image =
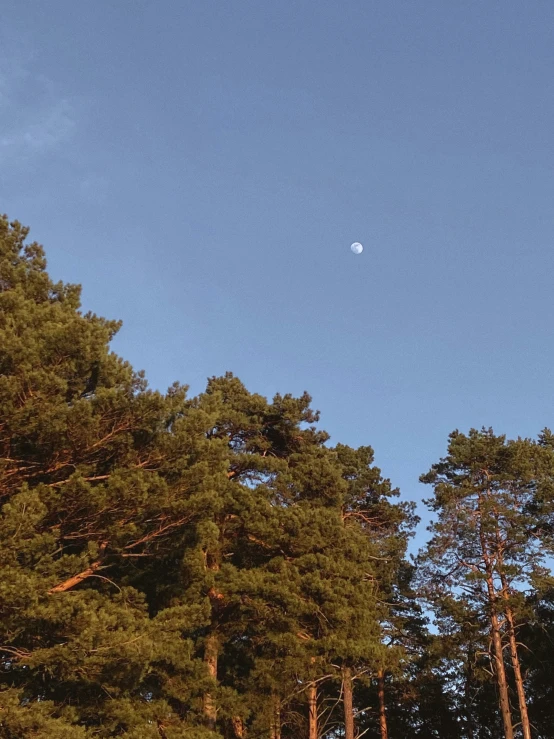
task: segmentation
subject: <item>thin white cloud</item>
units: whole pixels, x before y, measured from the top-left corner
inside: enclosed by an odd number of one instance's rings
[[[25,144],[35,150],[41,150],[54,147],[67,138],[71,133],[75,125],[72,108],[67,100],[62,99],[50,108],[43,111],[40,119],[35,122],[29,122],[28,128],[23,134],[22,139]]]
[[[8,150],[13,154],[26,154],[40,153],[54,148],[67,139],[71,134],[75,126],[72,108],[66,100],[62,100],[48,107],[44,107],[26,116],[23,125],[19,125],[7,131],[0,138],[0,149]]]
[[[12,158],[24,160],[42,155],[54,150],[69,139],[74,131],[76,123],[75,111],[71,102],[57,91],[54,82],[42,74],[33,72],[32,56],[28,54],[25,58],[13,59],[0,58],[0,163]]]

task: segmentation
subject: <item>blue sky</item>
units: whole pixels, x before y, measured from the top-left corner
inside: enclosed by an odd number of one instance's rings
[[[418,500],[430,493],[416,481],[445,451],[448,432],[486,425],[512,436],[533,436],[552,422],[553,409],[554,137],[554,5],[550,2],[328,1],[108,2],[4,0],[0,36],[0,210],[32,227],[32,236],[45,245],[53,277],[83,283],[85,308],[125,321],[114,348],[147,374],[151,384],[163,390],[176,379],[200,393],[208,376],[233,370],[252,392],[310,392],[334,441],[374,446],[377,462],[407,498]],[[364,253],[356,258],[348,248],[355,239],[364,243]]]

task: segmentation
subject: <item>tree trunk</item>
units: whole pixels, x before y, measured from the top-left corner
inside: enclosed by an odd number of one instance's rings
[[[514,739],[514,735],[510,708],[508,690],[503,658],[503,648],[498,617],[494,610],[491,615],[491,636],[492,636],[495,671],[499,693],[499,704],[503,722],[505,739]],[[494,608],[494,601],[490,606]]]
[[[217,681],[217,670],[219,646],[217,636],[213,635],[209,635],[206,639],[204,651],[204,661],[206,665],[209,677],[213,680],[214,686]],[[212,692],[208,691],[204,694],[203,703],[203,709],[206,725],[210,730],[215,730],[217,717],[217,706]]]
[[[231,722],[233,729],[234,735],[236,739],[243,739],[246,737],[246,733],[243,720],[239,717],[232,717]]]
[[[524,739],[531,739],[531,731],[527,708],[524,686],[518,652],[513,614],[511,607],[508,604],[505,609],[505,614],[508,625],[510,650],[511,660],[514,673],[520,713],[522,731]]]
[[[270,739],[281,739],[281,723],[280,700],[278,696],[274,694],[271,699],[270,731]]]
[[[214,687],[217,686],[217,671],[218,667],[219,643],[214,624],[215,620],[215,615],[223,595],[212,585],[207,593],[210,600],[212,615],[212,630],[206,637],[204,648],[204,659],[209,677],[212,679]],[[203,710],[206,727],[215,732],[217,717],[217,705],[213,693],[208,690],[203,697]],[[211,552],[205,549],[204,553],[206,570],[216,574],[220,568],[218,557]]]
[[[378,688],[379,714],[380,735],[382,739],[388,739],[388,731],[385,701],[385,689],[384,670],[379,670],[377,674]]]
[[[342,667],[342,674],[343,698],[345,728],[345,739],[354,739],[354,724],[353,701],[353,694],[352,675],[350,667]]]
[[[317,694],[317,688],[315,684],[313,684],[308,687],[308,695],[309,739],[319,739],[318,734],[318,717]]]
[[[464,690],[464,704],[466,719],[466,727],[467,739],[474,739],[474,726],[472,704],[472,696],[471,696],[473,681],[473,662],[475,654],[473,648],[468,649]]]

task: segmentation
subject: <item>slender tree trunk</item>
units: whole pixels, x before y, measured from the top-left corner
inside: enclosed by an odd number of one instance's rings
[[[214,686],[217,685],[217,676],[219,649],[219,640],[213,625],[216,618],[217,607],[224,596],[212,586],[208,593],[211,605],[212,617],[212,624],[211,631],[206,638],[204,648],[204,663],[206,664],[208,675],[212,679]],[[210,730],[215,730],[217,719],[217,705],[212,691],[207,691],[203,697],[203,712],[206,725]],[[216,574],[220,568],[218,557],[206,549],[204,553],[206,570]]]
[[[498,594],[495,587],[494,573],[501,553],[496,546],[491,554],[489,543],[484,533],[482,521],[482,508],[483,502],[481,493],[479,493],[479,502],[477,510],[479,517],[479,536],[483,560],[486,570],[486,584],[490,614],[491,634],[496,678],[499,694],[499,705],[503,723],[505,739],[514,739],[514,733],[509,698],[508,687],[505,670],[501,629],[496,608],[498,601]]]
[[[236,739],[245,739],[246,735],[246,732],[243,720],[239,717],[232,717],[231,722],[233,729],[234,735]]]
[[[491,636],[492,636],[495,671],[499,693],[499,704],[503,722],[505,739],[514,739],[514,735],[510,708],[507,681],[504,665],[503,654],[503,648],[498,617],[494,610],[491,615]],[[494,606],[494,602],[490,605]]]
[[[219,647],[218,640],[216,635],[209,635],[206,639],[204,651],[204,661],[206,665],[208,674],[215,684],[217,681],[217,673],[218,655]],[[206,725],[210,729],[215,731],[217,715],[217,707],[213,694],[209,691],[204,694],[203,703],[203,709]]]
[[[318,716],[317,693],[317,688],[315,684],[313,684],[308,687],[308,706],[309,728],[309,739],[319,739],[318,734]]]
[[[532,739],[527,707],[524,686],[517,646],[513,613],[511,608],[508,604],[505,609],[505,614],[508,625],[510,650],[511,660],[514,673],[520,713],[522,731],[524,739]]]
[[[349,667],[342,667],[343,700],[345,725],[345,739],[354,739],[354,723],[353,700],[353,686],[351,668]]]
[[[473,683],[473,668],[474,650],[470,647],[468,650],[466,669],[466,676],[464,688],[464,699],[467,728],[466,726],[467,739],[474,739],[474,725],[472,707],[472,702],[471,691]]]
[[[273,694],[271,700],[270,732],[270,739],[281,739],[281,721],[280,700],[277,694]]]
[[[379,717],[380,733],[381,739],[388,739],[388,731],[385,700],[385,689],[384,670],[380,669],[377,674],[378,691],[379,713]]]

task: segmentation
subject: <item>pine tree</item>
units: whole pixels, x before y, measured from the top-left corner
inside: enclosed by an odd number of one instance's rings
[[[211,462],[203,460],[200,471],[189,456],[202,441],[172,433],[174,425],[187,409],[183,388],[175,387],[165,396],[149,391],[142,376],[108,350],[118,324],[79,311],[79,287],[50,281],[42,248],[37,244],[24,245],[28,229],[0,218],[0,490],[3,505],[0,526],[0,645],[0,701],[4,707],[2,730],[12,738],[36,731],[42,736],[83,736],[88,727],[97,736],[182,736],[183,726],[194,726],[195,687],[187,688],[179,705],[172,697],[172,680],[180,673],[192,687],[201,675],[191,640],[181,638],[184,629],[201,628],[207,617],[201,607],[184,605],[151,618],[146,597],[130,584],[139,566],[167,551],[168,536],[184,528],[195,516],[195,496],[183,497],[181,490],[198,487],[198,477],[206,478]]]
[[[551,583],[544,583],[542,588],[530,596],[528,603],[531,614],[521,631],[518,639],[526,645],[526,649],[522,651],[522,668],[529,697],[529,714],[531,723],[540,739],[552,739],[554,732],[552,721],[552,706],[554,699],[554,675],[552,669],[554,658],[554,590]]]
[[[378,614],[380,629],[380,647],[363,655],[363,646],[358,658],[357,673],[374,677],[378,687],[378,708],[381,739],[386,739],[388,733],[387,726],[385,691],[385,672],[395,668],[403,652],[400,642],[391,637],[391,631],[397,631],[401,620],[398,607],[401,597],[399,584],[402,574],[406,569],[405,553],[408,539],[412,534],[417,518],[414,514],[413,504],[394,502],[400,491],[391,488],[389,480],[382,478],[380,469],[373,465],[373,451],[369,446],[354,450],[341,444],[334,448],[343,469],[343,477],[347,484],[347,492],[343,500],[342,515],[346,526],[354,526],[363,534],[370,549],[367,555],[372,569],[376,600],[379,604]],[[354,733],[354,721],[350,720],[348,731]],[[343,690],[345,697],[349,697],[350,690]]]
[[[489,430],[471,431],[467,436],[457,432],[451,433],[447,456],[422,477],[422,481],[434,486],[435,496],[428,504],[439,518],[431,528],[433,536],[420,559],[425,586],[432,600],[449,594],[460,599],[488,620],[495,677],[499,693],[499,703],[506,739],[514,737],[514,724],[509,693],[509,676],[505,659],[505,646],[509,651],[524,739],[532,737],[516,636],[523,586],[532,586],[533,578],[544,570],[545,550],[541,533],[549,522],[552,458],[549,450],[535,442],[520,439],[510,442]]]
[[[93,739],[334,739],[414,737],[418,739],[498,739],[499,735],[549,738],[553,688],[550,641],[554,640],[552,582],[545,560],[554,550],[554,436],[546,428],[536,440],[507,440],[488,431],[451,434],[447,456],[421,478],[435,489],[429,505],[437,516],[429,543],[413,567],[406,560],[406,546],[416,521],[412,505],[397,501],[397,492],[375,465],[371,447],[331,446],[307,393],[266,398],[248,391],[233,374],[209,378],[205,392],[191,399],[179,383],[164,393],[150,391],[144,377],[109,349],[120,324],[80,310],[80,287],[51,281],[41,246],[26,243],[27,229],[2,217],[0,227],[0,739]],[[432,606],[437,621],[431,633],[423,608]]]

